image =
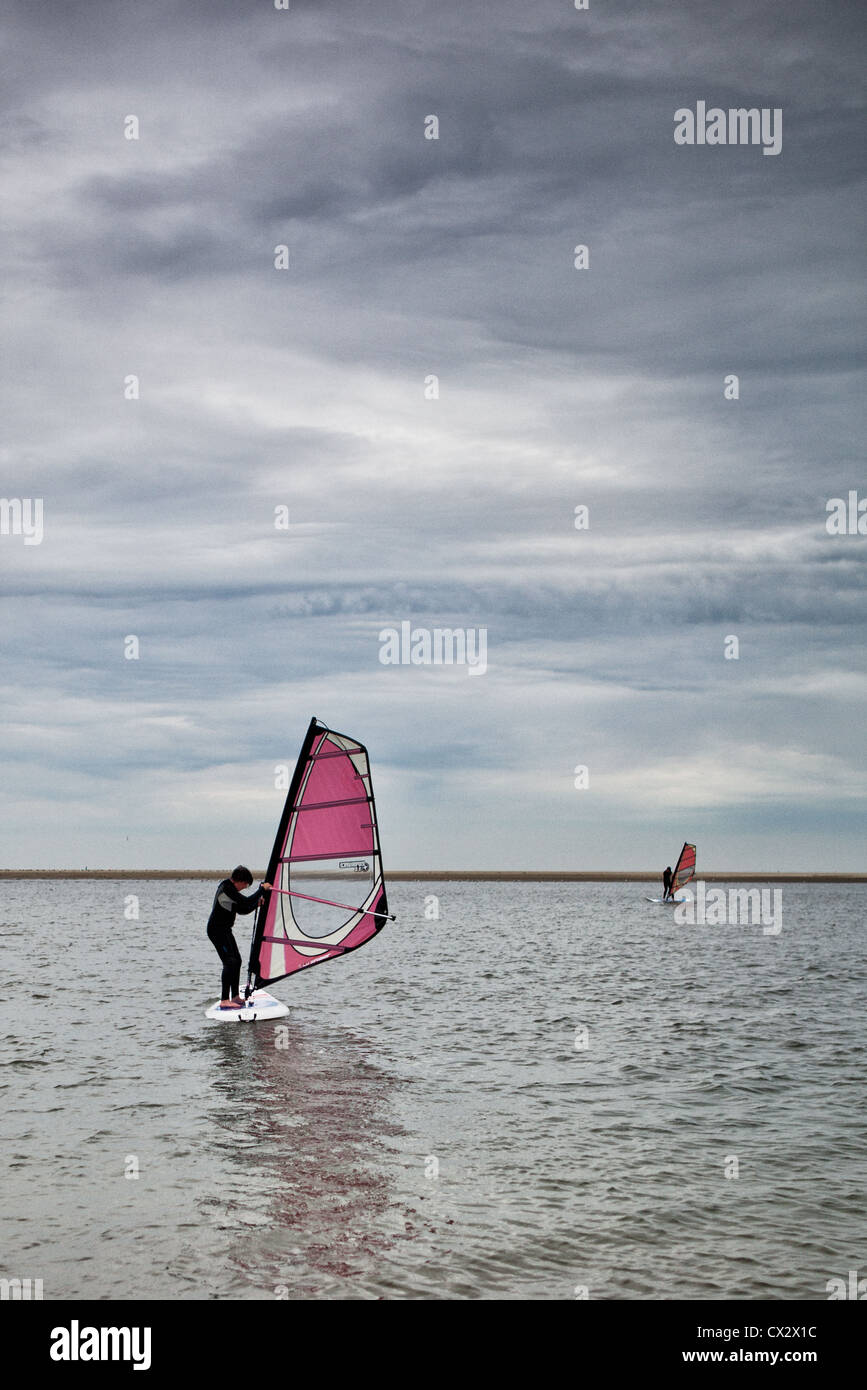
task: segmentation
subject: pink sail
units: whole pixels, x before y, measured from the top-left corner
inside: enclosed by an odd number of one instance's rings
[[[251,948],[249,986],[262,987],[307,967],[346,954],[371,940],[389,920],[368,754],[360,742],[322,726],[314,718],[308,728],[286,800],[266,877],[273,887],[258,910]]]

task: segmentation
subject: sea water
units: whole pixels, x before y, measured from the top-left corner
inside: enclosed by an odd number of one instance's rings
[[[398,883],[389,894],[398,919],[364,949],[272,987],[292,1010],[280,1023],[209,1024],[203,1012],[219,993],[219,961],[204,932],[214,886],[201,881],[15,881],[0,884],[0,928],[6,979],[0,1014],[0,1079],[4,1144],[0,1277],[41,1279],[44,1299],[518,1298],[529,1299],[826,1299],[828,1280],[867,1274],[863,1164],[867,1124],[864,1105],[865,886],[783,885],[783,930],[769,935],[757,926],[677,926],[672,910],[643,901],[657,884]],[[246,958],[250,920],[238,919],[236,935]]]

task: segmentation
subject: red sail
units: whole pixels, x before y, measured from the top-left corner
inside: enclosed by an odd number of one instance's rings
[[[684,843],[672,877],[671,888],[672,894],[691,880],[695,874],[696,864],[696,848],[694,844]]]
[[[307,967],[352,951],[376,936],[388,917],[369,760],[366,748],[356,740],[323,727],[314,719],[307,731],[283,811],[266,879],[274,885],[257,914],[249,967],[258,988]]]

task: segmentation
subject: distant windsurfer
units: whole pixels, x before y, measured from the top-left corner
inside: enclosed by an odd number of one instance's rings
[[[672,877],[672,873],[671,866],[667,866],[663,874],[663,884],[664,886],[663,901],[668,901],[672,895],[672,889],[671,885]]]
[[[238,865],[229,878],[222,880],[217,889],[206,932],[217,951],[223,965],[221,985],[221,1008],[234,1009],[244,1007],[244,1001],[240,996],[239,985],[242,960],[233,932],[236,914],[246,915],[254,911],[263,900],[262,893],[271,888],[271,884],[263,882],[252,896],[244,896],[241,890],[252,885],[254,879],[246,866]]]

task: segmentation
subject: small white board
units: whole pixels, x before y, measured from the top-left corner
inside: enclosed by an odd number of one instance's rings
[[[689,899],[683,898],[676,898],[662,899],[655,897],[645,897],[645,901],[656,904],[663,905],[676,905],[690,900]]]
[[[219,1000],[208,1009],[205,1015],[207,1019],[223,1022],[253,1022],[279,1018],[289,1014],[289,1008],[266,990],[261,989],[253,992],[243,1009],[222,1009]]]

